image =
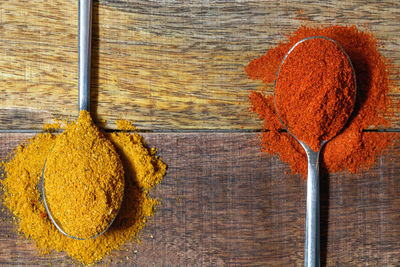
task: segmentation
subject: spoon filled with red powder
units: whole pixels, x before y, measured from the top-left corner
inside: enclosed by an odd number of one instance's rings
[[[334,40],[319,36],[313,36],[301,40],[293,45],[283,59],[276,75],[275,84],[274,101],[276,113],[288,132],[299,142],[306,152],[308,161],[307,187],[305,256],[305,266],[319,266],[319,154],[324,145],[338,134],[344,128],[352,113],[356,96],[356,76],[350,58],[340,45]]]

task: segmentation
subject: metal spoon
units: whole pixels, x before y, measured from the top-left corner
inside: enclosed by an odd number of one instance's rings
[[[80,0],[79,3],[79,111],[83,110],[90,111],[90,62],[91,40],[92,5],[92,0]],[[41,191],[44,204],[48,215],[52,222],[60,232],[61,232],[65,235],[74,239],[85,240],[81,238],[72,236],[66,233],[58,223],[56,219],[52,215],[46,202],[46,197],[44,185],[44,178],[46,163],[45,164],[42,172],[41,183]],[[114,217],[107,227],[100,233],[90,238],[91,239],[95,238],[101,235],[107,231],[114,221],[116,217]]]
[[[305,243],[304,262],[304,266],[309,267],[320,267],[320,227],[319,222],[320,214],[319,191],[319,156],[323,146],[330,140],[323,140],[320,145],[318,151],[314,151],[305,143],[295,137],[293,133],[291,133],[279,115],[279,111],[275,102],[275,92],[274,95],[274,100],[275,110],[282,124],[290,135],[301,144],[307,155],[308,164],[307,185],[306,210],[306,224]],[[342,47],[335,41],[329,38],[321,36],[313,36],[301,40],[294,44],[286,54],[281,62],[276,75],[275,86],[281,66],[288,56],[295,48],[299,44],[313,38],[322,38],[333,42],[343,51],[349,62],[353,73],[355,88],[354,86],[355,92],[354,96],[355,98],[357,89],[356,82],[356,78],[354,68],[348,55]]]

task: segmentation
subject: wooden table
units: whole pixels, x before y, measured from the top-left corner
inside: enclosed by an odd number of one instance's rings
[[[386,46],[380,51],[394,63],[400,66],[400,5],[398,1],[318,1],[168,1],[100,0],[94,4],[92,104],[92,112],[97,122],[107,129],[114,129],[114,121],[119,118],[133,119],[149,144],[157,147],[169,168],[164,180],[152,193],[164,202],[142,233],[142,245],[131,243],[112,255],[112,263],[121,266],[302,266],[305,210],[305,184],[299,176],[284,175],[289,167],[274,156],[259,157],[259,148],[253,144],[261,122],[248,114],[247,96],[250,90],[261,89],[261,82],[247,80],[244,69],[247,63],[284,38],[285,34],[302,25],[337,24],[354,24],[367,27]],[[14,147],[56,116],[76,116],[77,109],[77,0],[59,0],[5,0],[0,2],[0,156],[4,157]],[[321,229],[322,263],[327,266],[400,266],[400,144],[379,157],[369,171],[355,175],[340,173],[321,178]],[[18,239],[9,220],[10,212],[0,209],[0,264],[36,265],[68,265],[65,254],[39,256],[31,241]],[[400,131],[400,113],[395,109],[389,129]],[[390,93],[396,104],[400,99],[398,76]]]

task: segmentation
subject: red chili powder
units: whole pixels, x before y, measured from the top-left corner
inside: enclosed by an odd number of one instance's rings
[[[391,102],[388,96],[390,80],[387,60],[378,51],[377,42],[371,33],[358,30],[355,26],[333,26],[322,28],[317,27],[313,28],[302,26],[287,37],[287,39],[275,47],[270,49],[263,55],[250,62],[246,68],[249,79],[258,79],[267,85],[273,83],[280,63],[284,56],[295,43],[307,37],[316,36],[325,36],[338,42],[348,54],[355,70],[357,81],[357,97],[353,112],[347,125],[335,138],[328,142],[322,152],[321,158],[322,166],[327,172],[336,172],[345,170],[354,173],[361,168],[368,169],[375,160],[376,156],[385,148],[392,143],[395,134],[372,132],[363,132],[363,129],[382,126],[388,126],[389,122],[383,116]],[[264,120],[264,130],[261,135],[262,151],[279,156],[281,160],[288,163],[293,173],[299,173],[306,177],[307,171],[307,162],[305,152],[298,142],[293,139],[290,135],[281,131],[283,127],[275,112],[273,100],[274,96],[252,91],[249,96],[252,111],[258,114],[260,119]]]
[[[276,110],[287,128],[295,137],[308,145],[315,151],[319,150],[323,140],[330,140],[340,132],[347,122],[353,109],[355,98],[355,81],[351,64],[342,49],[333,41],[321,38],[312,38],[297,44],[288,55],[280,67],[278,76],[275,85],[275,102]]]

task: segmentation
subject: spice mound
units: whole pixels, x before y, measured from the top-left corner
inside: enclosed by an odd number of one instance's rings
[[[280,67],[275,86],[275,104],[280,117],[291,133],[308,145],[315,151],[319,150],[321,142],[333,138],[345,125],[352,111],[355,100],[355,82],[351,65],[341,48],[335,43],[329,40],[321,38],[311,38],[296,45],[286,58]]]
[[[70,123],[64,132],[58,136],[52,151],[47,159],[44,175],[44,191],[46,202],[51,215],[61,229],[70,236],[85,239],[92,238],[103,232],[114,219],[120,207],[124,191],[124,179],[122,163],[113,145],[93,122],[88,112],[83,110],[80,114],[78,121]]]
[[[370,32],[362,31],[355,26],[334,26],[326,27],[309,27],[303,26],[291,33],[278,45],[267,50],[265,54],[251,61],[247,66],[245,70],[249,78],[261,80],[265,86],[261,92],[257,91],[251,92],[249,96],[251,106],[250,110],[258,115],[263,122],[263,130],[260,137],[261,150],[266,153],[279,156],[281,160],[288,163],[293,173],[299,173],[305,178],[307,174],[307,159],[305,153],[299,143],[282,130],[283,126],[279,120],[274,107],[273,90],[273,83],[280,64],[284,56],[294,44],[305,38],[313,36],[323,36],[335,40],[348,54],[353,65],[357,82],[356,101],[354,105],[354,111],[342,131],[327,143],[321,154],[322,171],[331,173],[345,170],[354,173],[362,169],[368,169],[383,150],[391,144],[396,137],[396,133],[364,132],[365,129],[375,129],[389,125],[389,120],[383,115],[390,114],[391,100],[388,95],[390,86],[394,83],[388,78],[394,71],[386,58],[378,52],[378,42]],[[337,101],[330,102],[317,98],[321,96],[318,92],[311,100],[310,107],[315,108],[314,112],[318,115],[319,105],[326,107],[327,113],[333,115],[333,119],[342,117],[343,113],[334,105]],[[334,77],[333,69],[327,69],[323,76],[319,78],[319,82],[327,81],[335,82],[328,77]],[[299,77],[295,84],[301,83],[303,87],[314,85],[315,81],[311,82],[307,77]],[[326,124],[321,124],[319,133],[329,135],[333,134]],[[302,117],[304,121],[313,121],[315,116],[310,113],[305,113]],[[280,90],[293,92],[289,83],[282,83]],[[287,94],[284,100],[293,103],[298,96]],[[302,108],[297,107],[284,113],[307,111],[307,106]],[[329,60],[320,68],[326,68],[331,64],[340,64],[337,60]],[[347,90],[348,83],[338,84],[340,90]],[[315,44],[314,50],[325,49],[323,45]],[[341,81],[346,73],[339,73]],[[298,58],[307,61],[309,56]],[[341,97],[346,94],[335,95],[334,98]]]
[[[42,253],[49,253],[53,251],[65,251],[68,255],[84,264],[92,264],[101,260],[113,250],[119,248],[128,241],[134,239],[138,240],[140,231],[145,225],[149,217],[153,215],[159,201],[151,197],[149,193],[162,179],[166,171],[166,166],[156,154],[156,149],[147,147],[142,136],[136,133],[122,132],[106,134],[103,137],[112,143],[123,165],[125,181],[124,195],[120,209],[116,218],[109,229],[103,234],[93,239],[81,240],[72,239],[62,234],[53,224],[47,214],[40,195],[39,186],[44,163],[50,156],[52,149],[62,135],[56,135],[49,133],[41,133],[19,145],[11,159],[3,163],[3,168],[6,174],[5,178],[1,182],[3,186],[3,204],[13,213],[16,218],[15,222],[19,233],[26,238],[33,240],[38,250]],[[77,127],[80,122],[72,124],[66,127]],[[98,168],[103,168],[103,166],[91,166]]]

